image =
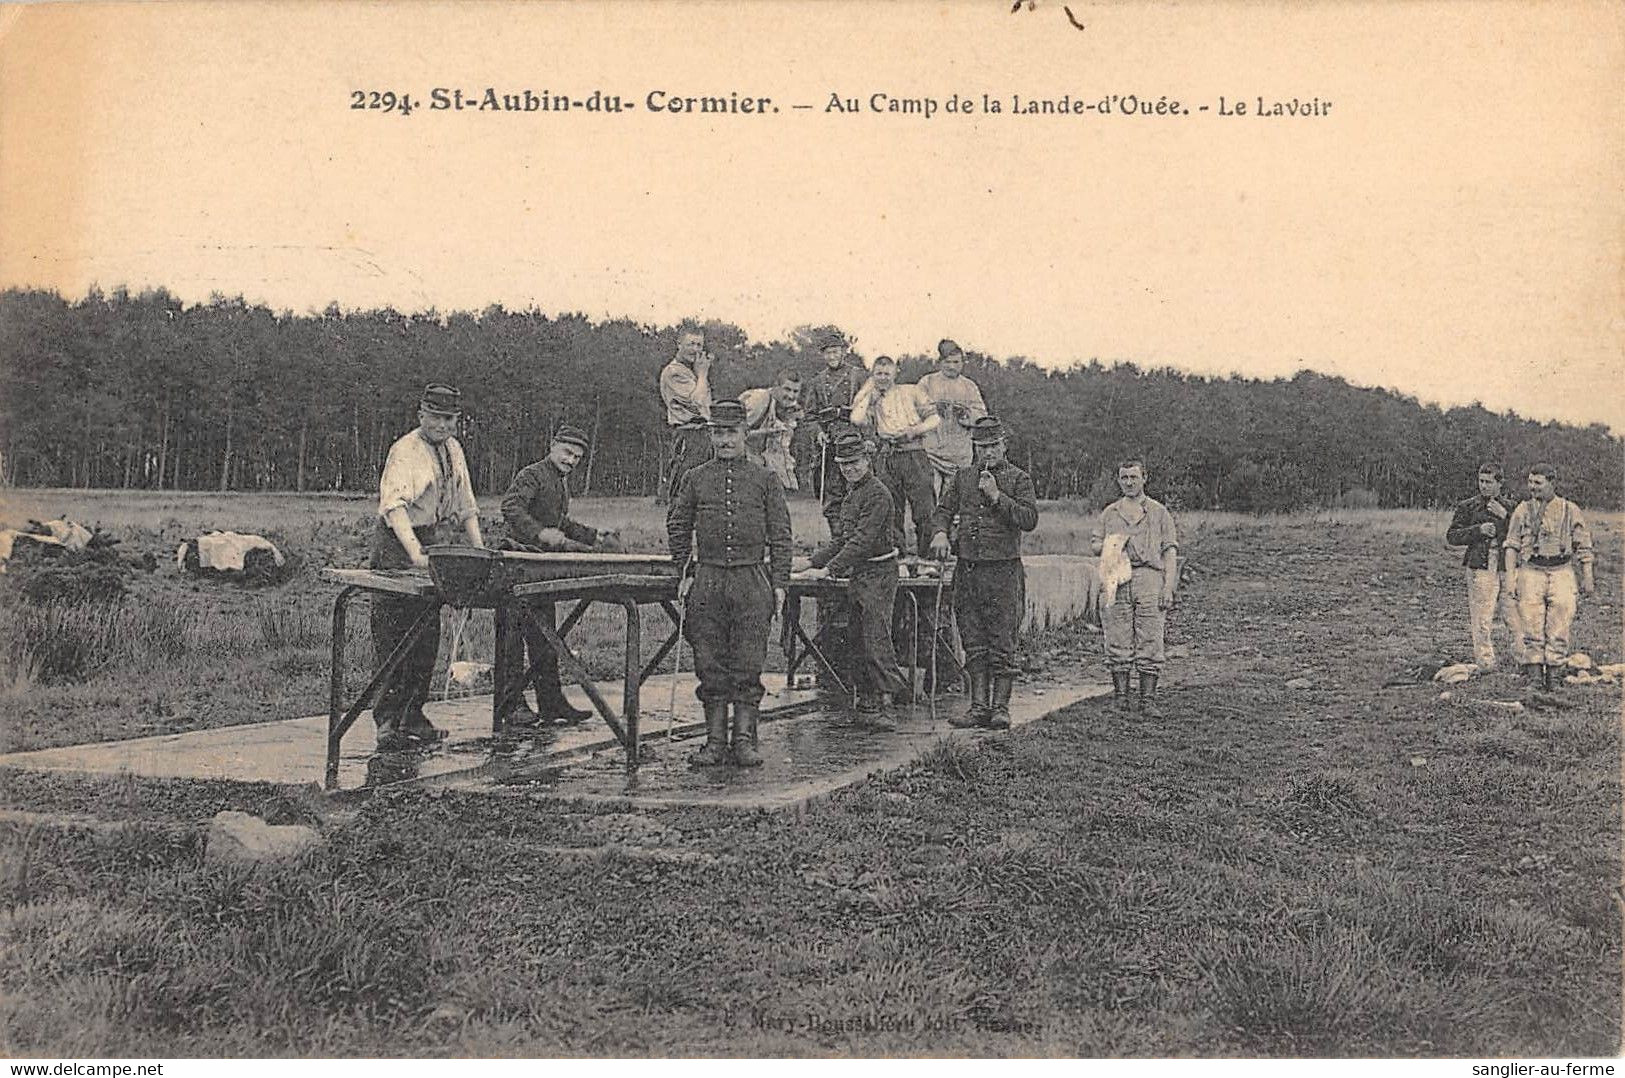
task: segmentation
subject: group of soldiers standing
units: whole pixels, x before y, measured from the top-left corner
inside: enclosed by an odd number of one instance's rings
[[[785,490],[796,485],[790,438],[804,416],[817,424],[814,481],[829,535],[799,567],[802,578],[842,580],[857,693],[852,725],[882,731],[895,728],[888,706],[906,685],[891,632],[902,563],[955,561],[953,603],[970,695],[969,707],[948,720],[957,727],[1009,728],[1012,687],[1019,673],[1014,646],[1026,605],[1021,536],[1037,527],[1039,512],[1032,478],[1007,458],[1007,433],[964,370],[965,355],[951,339],[939,342],[936,369],[916,383],[898,383],[896,361],[881,355],[865,371],[838,334],[819,341],[824,367],[810,380],[785,369],[772,385],[713,402],[710,357],[700,330],[684,330],[658,380],[672,443],[666,527],[708,731],[699,766],[760,764],[757,730],[768,632],[783,610],[794,559]],[[1156,688],[1163,658],[1163,624],[1177,587],[1177,538],[1169,511],[1144,493],[1144,463],[1127,459],[1117,469],[1122,498],[1103,510],[1092,535],[1093,550],[1121,572],[1103,609],[1107,657],[1119,709],[1157,714]],[[425,567],[436,527],[456,523],[470,545],[485,546],[466,461],[454,433],[463,408],[456,388],[432,383],[421,396],[416,428],[393,443],[383,471],[371,562],[374,568]],[[420,627],[395,679],[380,689],[374,707],[380,749],[430,745],[446,736],[423,714],[439,642],[437,600],[380,595],[373,601],[372,631],[379,664]],[[522,550],[601,549],[618,537],[570,518],[569,477],[589,447],[583,432],[565,425],[553,433],[545,457],[517,472],[502,502],[504,545]],[[536,621],[553,621],[550,603],[527,608],[512,654],[497,656],[495,691],[504,725],[519,728],[584,722],[592,713],[572,706],[562,690],[557,654]],[[1131,678],[1139,674],[1138,709],[1130,699]],[[905,519],[912,523],[913,545],[905,545]]]

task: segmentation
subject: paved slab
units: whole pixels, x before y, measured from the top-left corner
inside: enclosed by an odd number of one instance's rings
[[[188,778],[287,784],[321,783],[325,771],[327,715],[238,725],[193,732],[63,747],[0,756],[0,767],[163,778]],[[449,731],[449,739],[437,750],[404,754],[377,754],[371,711],[364,712],[344,738],[338,789],[493,770],[501,772],[537,757],[553,759],[611,748],[624,769],[624,756],[606,725],[596,718],[576,727],[549,727],[532,736],[491,737],[491,696],[483,695],[429,703],[424,710],[434,723]],[[643,741],[664,736],[670,714],[671,680],[663,675],[644,684],[640,698]],[[674,725],[678,733],[702,725],[693,675],[679,675]],[[812,690],[783,690],[783,678],[768,675],[767,684],[781,688],[764,700],[764,708],[806,707],[815,699]],[[604,697],[619,704],[621,682],[599,682]],[[589,706],[584,693],[572,686],[567,693],[578,708]]]
[[[627,774],[618,753],[598,753],[573,761],[521,761],[501,772],[448,777],[441,784],[459,789],[575,800],[615,802],[645,807],[711,805],[746,810],[777,810],[797,807],[863,780],[871,774],[905,765],[942,738],[985,738],[1007,736],[995,731],[953,728],[948,715],[962,713],[967,703],[961,695],[939,697],[935,717],[928,703],[896,708],[897,732],[880,733],[843,726],[847,714],[814,707],[763,720],[758,730],[763,767],[691,769],[687,761],[703,742],[703,730],[691,727],[690,735],[652,741],[651,751],[635,774]],[[1111,685],[1034,679],[1020,686],[1011,703],[1012,725],[1019,727],[1083,699],[1110,695]]]

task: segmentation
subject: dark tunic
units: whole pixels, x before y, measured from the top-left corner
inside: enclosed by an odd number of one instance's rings
[[[1457,503],[1451,522],[1446,533],[1447,544],[1451,546],[1466,546],[1462,564],[1473,569],[1500,568],[1500,556],[1507,536],[1512,514],[1518,503],[1502,494],[1491,499],[1481,495],[1475,495]],[[1492,500],[1500,503],[1506,512],[1498,519],[1487,508]],[[1482,535],[1478,526],[1487,522],[1496,524],[1494,537]]]
[[[768,469],[742,458],[713,459],[689,471],[669,509],[667,519],[668,541],[673,559],[681,566],[696,561],[694,584],[687,596],[684,633],[694,652],[699,697],[703,702],[759,704],[765,690],[760,680],[774,608],[774,589],[788,587],[792,545],[790,518],[781,485]]]
[[[968,669],[984,668],[993,676],[1015,677],[1019,670],[1015,655],[1015,641],[1025,609],[1025,580],[1020,558],[1021,533],[1036,528],[1038,514],[1034,485],[1026,473],[1006,460],[989,468],[1001,490],[996,501],[989,502],[978,487],[982,468],[976,465],[960,469],[943,489],[932,531],[952,534],[959,557],[954,580],[954,604]]]

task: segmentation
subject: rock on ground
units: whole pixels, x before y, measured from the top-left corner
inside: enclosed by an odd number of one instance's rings
[[[320,834],[313,828],[302,825],[269,825],[257,817],[241,811],[222,811],[212,818],[208,830],[205,851],[205,861],[211,863],[255,863],[293,859],[320,845]]]

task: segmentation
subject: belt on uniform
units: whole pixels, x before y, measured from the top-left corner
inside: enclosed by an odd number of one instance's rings
[[[1552,568],[1569,564],[1571,560],[1571,555],[1547,556],[1537,556],[1530,557],[1529,562],[1531,566],[1542,568]]]

